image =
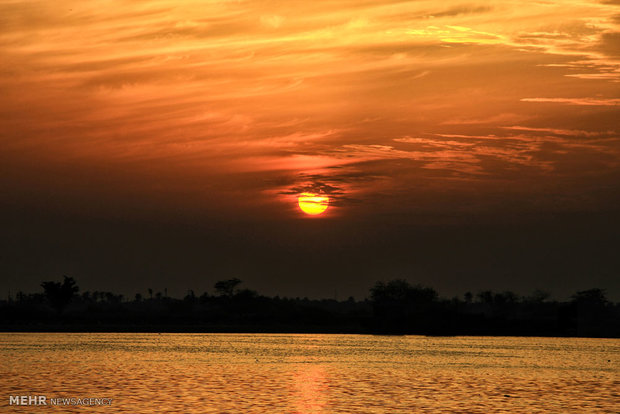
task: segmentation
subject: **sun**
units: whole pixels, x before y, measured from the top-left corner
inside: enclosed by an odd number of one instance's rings
[[[306,214],[314,216],[319,215],[325,212],[328,207],[329,203],[329,197],[324,195],[320,195],[313,193],[302,193],[298,198],[298,204],[301,210]]]

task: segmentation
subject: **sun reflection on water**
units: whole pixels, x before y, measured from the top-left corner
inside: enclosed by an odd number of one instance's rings
[[[294,377],[294,385],[296,400],[295,404],[299,414],[305,414],[324,413],[327,402],[327,395],[328,381],[326,372],[324,367],[315,365],[307,364],[309,365],[301,365]]]

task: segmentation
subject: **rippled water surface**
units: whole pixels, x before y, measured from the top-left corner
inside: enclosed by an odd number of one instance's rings
[[[620,340],[607,339],[383,336],[332,335],[72,333],[2,333],[0,337],[0,387],[3,391],[0,411],[18,412],[215,413],[293,413],[524,412],[618,412],[620,408]],[[89,407],[9,407],[9,395],[44,395],[48,397],[92,397],[113,399],[111,406]]]

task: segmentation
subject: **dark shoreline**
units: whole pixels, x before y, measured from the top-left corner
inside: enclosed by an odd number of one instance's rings
[[[410,284],[402,279],[376,283],[367,299],[357,300],[351,297],[345,300],[274,297],[263,296],[252,290],[236,288],[242,282],[238,279],[222,280],[215,285],[216,295],[205,293],[197,297],[191,290],[185,298],[175,298],[150,290],[148,299],[137,293],[133,301],[111,292],[84,292],[80,295],[74,279],[66,277],[63,282],[43,282],[44,293],[32,294],[19,293],[15,299],[0,300],[0,332],[133,332],[232,333],[298,333],[453,336],[585,337],[592,338],[620,338],[620,303],[608,302],[602,289],[592,289],[578,292],[567,302],[550,301],[548,293],[539,291],[530,296],[519,296],[512,292],[481,291],[474,295],[468,291],[463,297],[443,298],[432,288]]]

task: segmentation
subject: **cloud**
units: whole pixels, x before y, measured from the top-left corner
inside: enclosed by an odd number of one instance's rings
[[[425,138],[415,138],[407,136],[405,137],[392,139],[395,142],[410,144],[420,144],[424,146],[437,147],[457,147],[462,146],[466,147],[474,145],[474,143],[468,142],[450,141]]]
[[[599,49],[608,56],[616,58],[620,57],[620,31],[616,32],[606,32],[601,35]]]
[[[476,14],[487,13],[492,11],[494,7],[488,6],[455,6],[440,12],[435,12],[427,16],[433,18],[452,17],[461,15]]]
[[[526,102],[553,103],[557,103],[570,105],[593,106],[615,106],[620,105],[620,98],[522,98],[521,101]]]
[[[525,131],[538,132],[549,133],[557,135],[572,136],[576,136],[595,137],[603,135],[608,135],[615,134],[615,131],[597,132],[593,131],[575,130],[571,130],[552,128],[541,128],[521,126],[508,126],[506,127],[501,127],[504,129]]]
[[[487,117],[481,118],[459,117],[442,122],[443,125],[469,125],[486,124],[495,125],[504,123],[509,122],[518,122],[523,121],[530,118],[531,116],[523,114],[511,113],[501,113],[503,114],[492,115]]]

